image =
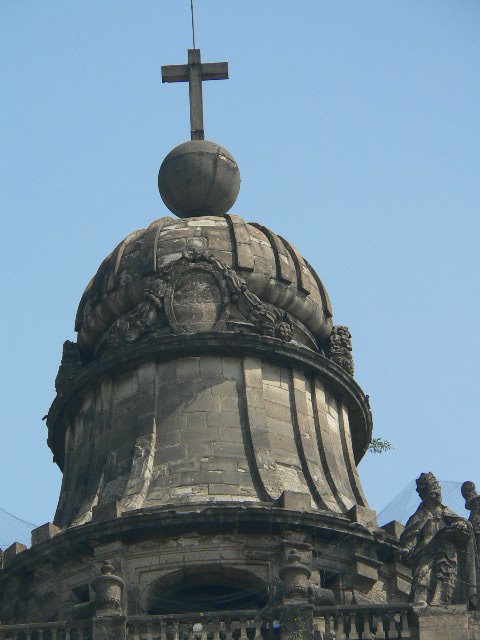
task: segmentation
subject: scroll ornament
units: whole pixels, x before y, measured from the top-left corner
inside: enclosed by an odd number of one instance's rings
[[[180,278],[194,269],[202,269],[220,282],[224,301],[222,315],[224,326],[230,305],[235,305],[240,313],[248,322],[253,330],[262,335],[274,337],[289,343],[293,337],[293,325],[287,313],[272,306],[268,306],[249,290],[245,280],[221,260],[212,255],[196,251],[187,251],[182,257],[163,268],[156,276],[149,279],[143,299],[134,309],[115,321],[104,336],[101,347],[107,345],[116,349],[123,344],[132,344],[163,319],[174,333],[189,333],[179,327],[171,311],[171,299],[176,283]],[[92,313],[92,309],[85,309],[87,316]]]
[[[351,335],[347,326],[334,325],[327,346],[326,351],[327,357],[346,371],[349,375],[353,376],[354,372],[354,366],[352,354],[352,348]]]

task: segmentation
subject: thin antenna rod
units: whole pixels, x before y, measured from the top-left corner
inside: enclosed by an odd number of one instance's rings
[[[194,17],[194,13],[193,0],[190,0],[191,8],[191,17],[192,29],[193,49],[195,49],[196,48],[195,43],[195,32]]]

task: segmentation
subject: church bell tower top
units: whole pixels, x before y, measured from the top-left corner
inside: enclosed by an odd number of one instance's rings
[[[240,175],[237,163],[231,154],[219,144],[204,139],[202,82],[208,80],[228,79],[228,62],[202,63],[200,49],[188,49],[188,63],[184,65],[162,65],[162,83],[189,82],[189,88],[191,141],[183,143],[171,151],[164,160],[160,168],[158,180],[160,194],[166,206],[179,217],[191,217],[207,215],[223,215],[232,207],[237,198],[240,186]]]

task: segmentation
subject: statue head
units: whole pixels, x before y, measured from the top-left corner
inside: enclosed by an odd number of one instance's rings
[[[426,473],[422,473],[416,481],[417,488],[417,492],[422,500],[440,504],[442,499],[441,492],[441,487],[439,482],[435,476],[430,472]]]
[[[463,483],[461,487],[461,491],[463,498],[467,501],[472,498],[476,496],[476,491],[475,484],[471,481],[467,481]]]

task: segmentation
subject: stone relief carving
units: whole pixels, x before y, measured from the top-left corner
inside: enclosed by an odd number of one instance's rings
[[[353,376],[354,372],[354,366],[352,354],[352,348],[351,335],[347,326],[334,325],[330,336],[328,342],[326,350],[327,357],[345,370],[349,375]]]
[[[230,309],[234,305],[253,331],[268,336],[276,337],[285,342],[291,341],[293,336],[293,325],[286,312],[265,304],[249,290],[245,281],[236,271],[214,256],[194,250],[185,253],[179,258],[165,267],[153,278],[149,278],[143,300],[131,311],[114,322],[105,335],[99,348],[112,347],[117,349],[120,345],[134,343],[145,333],[163,322],[167,328],[177,334],[225,329]],[[86,313],[87,325],[89,314],[91,310]]]
[[[68,340],[64,342],[61,362],[55,381],[55,388],[58,394],[62,394],[67,384],[83,367],[83,363],[81,359],[77,344]]]
[[[137,305],[132,311],[115,321],[108,331],[106,337],[106,342],[111,346],[116,348],[123,344],[127,344],[134,343],[145,331],[156,323],[159,313],[163,308],[163,297],[165,290],[167,284],[163,281],[154,281],[145,291],[144,300]]]
[[[434,605],[444,605],[464,603],[476,606],[475,544],[471,524],[442,504],[441,489],[439,482],[432,473],[422,473],[417,480],[417,491],[422,501],[417,510],[409,519],[400,537],[404,550],[399,556],[412,570],[413,576],[411,600]]]

